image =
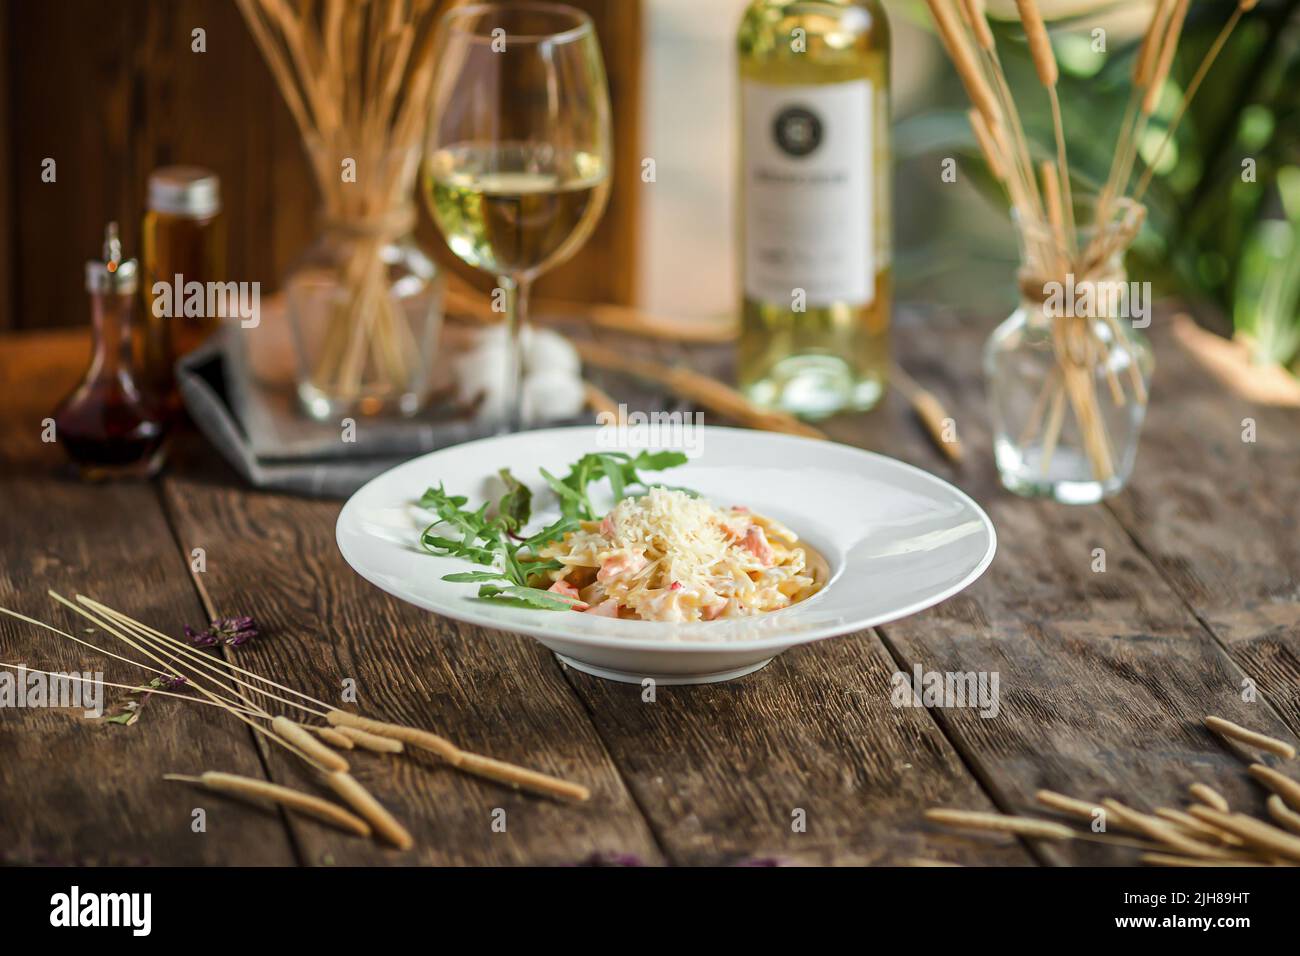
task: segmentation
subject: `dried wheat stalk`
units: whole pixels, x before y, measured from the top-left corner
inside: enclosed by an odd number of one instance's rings
[[[1206,727],[1225,739],[1239,742],[1272,753],[1285,759],[1293,759],[1296,755],[1295,747],[1284,741],[1249,729],[1228,720],[1215,716],[1207,716],[1204,722]]]
[[[1252,764],[1248,769],[1249,774],[1270,790],[1294,810],[1300,811],[1300,783],[1272,768],[1259,764]]]
[[[1300,834],[1300,813],[1290,809],[1279,795],[1273,794],[1267,799],[1266,806],[1271,816],[1285,828],[1296,834]]]
[[[336,749],[347,750],[354,749],[355,744],[349,737],[331,727],[323,727],[312,726],[308,728]]]
[[[1077,836],[1077,832],[1062,824],[1033,818],[947,808],[932,808],[925,811],[925,817],[930,821],[958,828],[1005,833],[1055,840],[1071,840]]]
[[[1020,283],[1031,306],[1043,300],[1046,284],[1072,274],[1078,282],[1111,280],[1112,262],[1128,248],[1144,217],[1139,203],[1159,154],[1130,199],[1125,198],[1139,141],[1164,89],[1187,11],[1188,0],[1160,0],[1145,33],[1134,70],[1133,89],[1108,179],[1097,202],[1086,243],[1080,243],[1058,91],[1059,70],[1037,0],[1016,0],[1035,71],[1051,105],[1056,158],[1036,169],[1031,160],[1017,106],[1012,97],[982,5],[978,0],[926,0],[940,38],[975,108],[968,113],[975,137],[993,175],[1004,185],[1021,229],[1026,255]],[[1116,464],[1099,398],[1098,379],[1104,376],[1111,403],[1123,405],[1130,399],[1112,369],[1104,332],[1122,335],[1115,316],[1100,316],[1101,321],[1054,315],[1053,341],[1059,369],[1045,380],[1021,437],[1022,445],[1038,440],[1041,468],[1046,474],[1070,410],[1095,478],[1102,482],[1114,477]],[[1241,15],[1256,4],[1243,0],[1199,67],[1165,139],[1170,136]],[[1129,361],[1132,399],[1143,404],[1147,398],[1140,368]]]
[[[257,800],[268,800],[335,826],[360,836],[370,836],[371,828],[364,820],[323,799],[296,790],[253,778],[220,772],[207,771],[198,776],[165,774],[163,780],[194,783],[212,791]]]
[[[349,746],[358,745],[373,752],[384,753],[401,753],[406,748],[402,741],[373,734],[355,727],[341,726],[337,730],[329,729],[349,742]]]
[[[332,710],[326,717],[334,727],[353,727],[381,737],[388,737],[433,753],[452,766],[470,773],[492,779],[515,788],[568,800],[585,801],[591,796],[587,787],[463,750],[445,738],[427,731],[396,724],[379,721],[342,711]]]
[[[331,312],[310,381],[324,392],[347,399],[405,391],[420,371],[420,351],[405,316],[391,298],[381,249],[414,225],[409,195],[433,74],[433,41],[440,0],[370,0],[367,4],[332,0],[292,3],[282,0],[235,0],[299,128],[323,202],[326,222],[351,234],[354,242],[343,273],[343,296]],[[357,180],[344,182],[340,168],[345,158],[356,161]]]
[[[1102,834],[1080,831],[1058,823],[1035,818],[937,807],[924,812],[926,819],[959,829],[979,830],[1058,840],[1078,840],[1142,849],[1141,862],[1164,866],[1293,866],[1300,862],[1300,813],[1288,806],[1284,798],[1300,800],[1300,783],[1268,767],[1253,763],[1248,770],[1253,778],[1275,791],[1267,800],[1267,811],[1280,827],[1242,813],[1229,813],[1227,801],[1214,789],[1200,782],[1189,787],[1192,797],[1206,802],[1193,804],[1185,811],[1161,806],[1149,815],[1113,798],[1091,801],[1049,790],[1035,792],[1037,803],[1092,825],[1102,807],[1105,821],[1110,828],[1140,835],[1145,841],[1133,841]],[[1233,724],[1233,733],[1258,745],[1262,741],[1281,742]],[[1229,722],[1206,718],[1222,724]]]
[[[414,842],[410,833],[367,790],[345,771],[337,770],[327,774],[326,779],[330,787],[372,825],[377,833],[400,850],[410,850]]]
[[[1227,800],[1213,788],[1203,783],[1197,783],[1189,786],[1189,793],[1197,800],[1214,808],[1225,812],[1229,811],[1230,807]]]
[[[294,754],[323,775],[327,784],[356,809],[384,839],[403,849],[411,846],[410,834],[347,772],[348,762],[317,740],[311,732],[349,750],[354,742],[380,753],[402,753],[404,740],[436,752],[454,767],[525,790],[580,801],[591,796],[585,787],[466,751],[429,732],[337,712],[315,698],[215,656],[201,652],[118,611],[80,594],[73,602],[52,591],[50,596],[161,668],[104,649],[43,622],[0,606],[0,612],[47,630],[104,655],[167,677],[182,677],[201,697],[102,681],[105,685],[143,691],[224,709],[270,741]],[[309,727],[267,711],[258,700],[273,700],[312,716],[327,717],[338,727]],[[204,783],[203,777],[178,778]],[[0,667],[25,668],[0,662]],[[289,696],[268,691],[271,686]]]

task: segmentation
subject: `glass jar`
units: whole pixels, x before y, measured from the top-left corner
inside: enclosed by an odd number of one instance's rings
[[[206,284],[225,280],[225,227],[221,212],[220,181],[215,174],[203,168],[178,166],[158,168],[149,176],[147,209],[141,228],[144,288],[143,378],[168,415],[179,415],[182,405],[174,374],[174,363],[200,346],[220,326],[221,314],[204,310],[199,315],[188,314],[182,303],[190,283]],[[159,303],[160,283],[172,290]]]
[[[298,363],[298,395],[303,409],[316,420],[334,420],[343,415],[416,414],[428,399],[432,385],[431,371],[442,319],[442,280],[436,265],[417,245],[412,235],[416,217],[413,205],[405,205],[376,217],[323,217],[320,235],[292,268],[284,286]]]
[[[984,352],[996,463],[1003,486],[1020,495],[1049,497],[1070,504],[1093,503],[1122,489],[1133,471],[1155,359],[1148,343],[1137,327],[1149,322],[1150,289],[1128,281],[1122,259],[1141,219],[1121,220],[1107,229],[1125,230],[1098,247],[1091,244],[1098,231],[1090,226],[1079,230],[1078,249],[1105,249],[1107,253],[1080,275],[1051,254],[1052,244],[1034,230],[1022,227],[1021,304],[989,337]]]

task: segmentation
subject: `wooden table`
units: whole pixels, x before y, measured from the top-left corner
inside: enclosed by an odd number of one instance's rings
[[[1212,782],[1234,805],[1259,814],[1264,795],[1200,722],[1210,712],[1293,741],[1300,720],[1300,414],[1250,405],[1216,385],[1166,332],[1167,312],[1153,329],[1159,366],[1136,475],[1130,488],[1108,504],[1074,508],[1003,493],[993,471],[978,354],[988,323],[902,311],[895,345],[902,362],[953,411],[970,460],[957,472],[928,444],[906,406],[893,394],[878,412],[829,423],[833,436],[916,463],[959,484],[987,508],[1000,534],[999,555],[983,579],[965,593],[903,622],[790,651],[750,677],[720,685],[659,688],[653,704],[637,688],[570,671],[533,640],[457,624],[398,603],[346,568],[333,542],[338,505],[247,489],[196,436],[181,436],[171,467],[155,482],[91,487],[66,478],[59,448],[40,442],[41,422],[79,375],[88,348],[79,332],[0,338],[0,604],[67,626],[45,589],[93,594],[173,634],[216,615],[253,614],[264,633],[234,654],[327,700],[351,677],[366,712],[441,731],[463,746],[590,784],[591,803],[572,807],[513,793],[418,757],[354,759],[356,774],[414,833],[418,847],[408,854],[161,780],[162,773],[222,769],[310,788],[302,767],[219,711],[154,697],[131,728],[46,709],[0,711],[0,847],[9,861],[271,864],[563,864],[624,855],[652,864],[724,864],[756,860],[896,864],[919,858],[975,864],[1133,863],[1133,850],[1090,844],[1048,844],[946,833],[920,819],[927,805],[1030,812],[1040,786],[1095,800],[1113,794],[1144,808],[1182,804],[1189,783]],[[926,670],[999,672],[1001,713],[891,707],[890,676],[919,664]],[[0,660],[56,669],[104,669],[108,680],[137,681],[125,666],[97,668],[62,641],[5,618],[0,621]],[[638,386],[606,379],[607,390],[636,404],[649,398]],[[692,361],[716,364],[723,352],[693,348]],[[206,808],[206,833],[191,831],[193,808]],[[1244,418],[1256,420],[1256,442],[1242,442]],[[681,350],[627,341],[671,359]],[[207,569],[191,571],[195,548],[203,548]]]

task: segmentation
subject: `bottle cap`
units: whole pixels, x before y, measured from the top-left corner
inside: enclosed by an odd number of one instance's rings
[[[93,293],[133,294],[138,286],[138,265],[135,259],[122,260],[121,255],[121,247],[117,222],[110,222],[106,228],[102,260],[89,260],[86,264],[86,289]]]
[[[191,218],[207,218],[221,211],[220,180],[216,174],[204,168],[191,166],[172,166],[157,169],[150,174],[148,181],[148,208],[152,211]]]

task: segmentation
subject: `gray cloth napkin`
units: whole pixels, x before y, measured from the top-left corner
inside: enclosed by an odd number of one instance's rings
[[[342,424],[313,422],[301,413],[291,387],[269,387],[253,377],[240,337],[227,327],[177,364],[177,380],[186,409],[201,432],[252,486],[318,497],[345,497],[376,475],[405,460],[433,450],[491,434],[491,425],[446,406],[433,408],[414,419],[356,419],[354,441],[344,441]]]

